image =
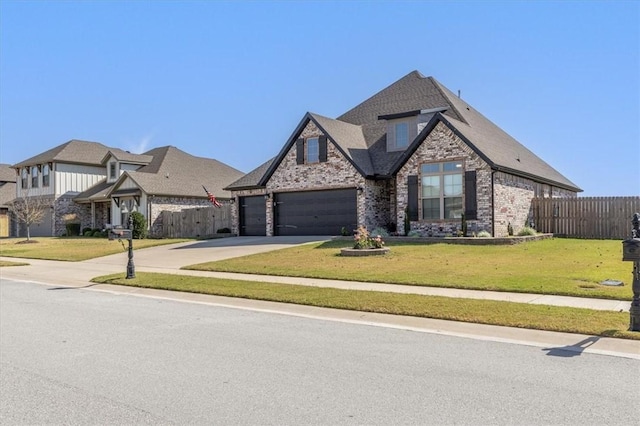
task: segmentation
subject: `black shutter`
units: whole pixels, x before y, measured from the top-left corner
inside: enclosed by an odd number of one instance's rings
[[[304,139],[301,138],[296,141],[296,160],[298,165],[303,164],[304,164]]]
[[[327,162],[327,137],[325,136],[320,136],[319,139],[319,162]]]
[[[470,171],[465,171],[465,184],[464,188],[465,196],[465,218],[468,220],[477,220],[477,207],[476,170]]]
[[[418,221],[418,190],[419,192],[418,183],[418,175],[410,175],[407,180],[408,190],[408,214],[409,220],[414,221]]]

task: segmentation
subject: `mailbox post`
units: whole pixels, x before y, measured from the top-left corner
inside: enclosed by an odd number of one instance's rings
[[[131,279],[135,278],[135,267],[133,261],[133,248],[132,244],[133,236],[133,218],[130,214],[128,220],[129,233],[130,237],[128,240],[128,259],[126,279]]]
[[[630,311],[630,326],[629,331],[640,331],[640,213],[635,213],[632,220],[633,225],[631,238],[623,241],[623,261],[633,261],[633,279],[632,286],[633,296]]]
[[[133,248],[132,243],[133,235],[133,220],[130,215],[128,225],[129,229],[118,228],[109,230],[109,240],[113,240],[117,239],[120,241],[124,240],[128,240],[128,260],[126,274],[126,279],[131,279],[135,278],[135,267],[133,261]]]

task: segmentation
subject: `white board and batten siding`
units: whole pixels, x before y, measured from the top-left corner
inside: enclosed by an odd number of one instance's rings
[[[55,165],[54,178],[55,191],[56,195],[60,195],[68,193],[79,193],[84,191],[95,185],[102,180],[106,178],[106,171],[105,167],[99,166],[89,166],[70,164],[59,163]]]

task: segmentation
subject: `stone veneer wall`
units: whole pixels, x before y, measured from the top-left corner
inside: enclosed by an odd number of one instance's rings
[[[266,188],[267,193],[291,191],[325,190],[330,189],[365,187],[365,180],[362,176],[328,139],[327,144],[327,162],[298,165],[296,161],[296,147],[294,143],[267,183]],[[323,134],[311,120],[306,126],[299,137],[305,138],[322,136]],[[366,220],[365,207],[367,201],[365,196],[358,194],[358,224],[365,224]],[[269,224],[269,217],[273,215],[273,205],[267,204],[267,220]],[[273,235],[273,227],[268,225],[267,235]]]
[[[414,154],[401,169],[396,177],[396,209],[397,225],[399,234],[404,234],[404,224],[405,212],[408,202],[408,193],[407,178],[411,175],[420,175],[420,165],[427,162],[457,160],[464,160],[464,171],[476,170],[476,176],[477,220],[467,222],[469,232],[484,230],[491,232],[491,220],[492,216],[491,207],[491,168],[475,152],[450,130],[447,126],[440,122],[427,137]],[[421,236],[435,236],[456,235],[457,231],[461,230],[461,220],[428,221],[411,221],[411,230],[418,231]],[[419,201],[419,218],[422,214],[422,208]]]
[[[167,211],[178,212],[182,210],[190,208],[205,207],[211,206],[211,202],[207,198],[168,197],[156,196],[149,199],[150,214],[147,218],[149,225],[149,237],[162,237],[162,218],[161,211]]]
[[[364,221],[359,223],[364,223],[367,228],[371,231],[379,227],[387,229],[391,226],[391,222],[395,223],[395,217],[392,222],[390,214],[390,193],[391,183],[388,181],[380,181],[366,180],[364,188],[364,197],[360,195],[357,197],[364,198],[364,203],[363,209],[365,213]]]
[[[54,213],[53,236],[61,236],[66,234],[66,225],[69,223],[80,223],[80,233],[83,228],[90,227],[92,222],[90,204],[79,204],[74,202],[72,196],[64,196],[57,198],[54,202]]]
[[[240,205],[239,201],[239,197],[264,195],[267,191],[263,188],[257,188],[255,189],[251,189],[232,192],[234,197],[234,204],[231,209],[232,228],[231,231],[236,235],[240,235],[239,214]],[[273,229],[273,222],[272,209],[267,208],[266,213],[266,235],[272,235],[268,233]],[[271,204],[272,200],[271,199],[267,200],[265,198],[265,203]]]

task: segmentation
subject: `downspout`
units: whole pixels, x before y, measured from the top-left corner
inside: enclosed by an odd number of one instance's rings
[[[495,237],[495,201],[494,203],[495,197],[494,180],[494,176],[496,171],[492,169],[491,174],[491,216],[492,232],[492,236]]]

